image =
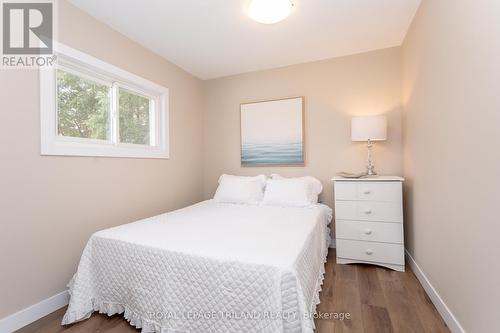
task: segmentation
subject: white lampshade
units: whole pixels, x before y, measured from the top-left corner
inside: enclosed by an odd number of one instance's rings
[[[386,116],[382,115],[377,116],[373,116],[353,117],[351,123],[351,133],[352,141],[381,141],[386,140],[387,136],[387,123]]]

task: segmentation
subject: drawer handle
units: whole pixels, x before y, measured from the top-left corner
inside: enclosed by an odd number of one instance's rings
[[[367,255],[372,255],[373,254],[373,250],[369,249],[366,249],[365,252]]]
[[[365,229],[364,232],[366,235],[371,235],[372,234],[372,230],[370,229]]]
[[[370,209],[366,209],[365,208],[364,213],[368,215],[372,213],[372,210]]]
[[[367,189],[366,191],[365,189],[363,193],[366,194],[370,194],[371,192],[371,190]]]

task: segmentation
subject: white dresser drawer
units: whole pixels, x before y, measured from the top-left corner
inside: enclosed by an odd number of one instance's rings
[[[355,182],[342,181],[340,182],[335,182],[334,185],[334,191],[335,199],[338,200],[357,200],[357,183]]]
[[[336,200],[335,205],[335,214],[336,220],[354,220],[371,221],[392,222],[403,223],[402,208],[402,204],[399,202],[352,201],[351,201]]]
[[[401,182],[359,182],[357,187],[357,192],[358,200],[386,201],[393,202],[401,202],[402,184]]]
[[[359,260],[373,262],[385,263],[399,265],[404,265],[404,259],[403,244],[393,244],[351,240],[337,239],[336,242],[336,249],[338,258]]]
[[[402,182],[387,182],[365,181],[352,181],[346,182],[339,181],[341,182],[335,182],[335,196],[336,200],[358,200],[377,201],[400,202],[402,201],[401,195],[402,191]]]
[[[374,222],[360,221],[338,220],[335,223],[336,237],[342,239],[372,241],[403,244],[403,227],[402,223],[392,223]]]

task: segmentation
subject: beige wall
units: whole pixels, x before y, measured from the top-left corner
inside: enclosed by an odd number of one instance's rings
[[[254,175],[260,173],[278,173],[289,176],[310,174],[318,178],[324,183],[323,200],[332,207],[333,199],[331,178],[339,171],[364,171],[366,155],[366,147],[361,143],[353,143],[350,139],[350,120],[353,115],[387,113],[389,118],[389,137],[387,142],[377,143],[375,149],[375,165],[380,174],[402,174],[401,98],[400,48],[391,48],[362,54],[269,70],[204,81],[205,104],[204,111],[204,138],[205,142],[204,191],[205,198],[212,197],[216,188],[218,177],[223,173]],[[305,143],[306,167],[240,167],[240,124],[239,103],[288,97],[305,96]]]
[[[499,1],[471,0],[424,0],[403,46],[403,88],[405,148],[404,172],[407,179],[406,198],[406,225],[407,247],[438,292],[467,332],[485,333],[498,331],[498,311],[500,307],[500,246],[499,190],[500,140],[500,8]]]
[[[0,81],[0,199],[0,318],[15,312],[62,291],[76,269],[81,252],[90,234],[96,230],[160,213],[198,201],[202,198],[202,152],[201,81],[88,16],[65,1],[59,1],[59,34],[62,42],[164,86],[170,88],[170,122],[171,156],[170,160],[40,156],[38,72],[25,70],[0,70]]]

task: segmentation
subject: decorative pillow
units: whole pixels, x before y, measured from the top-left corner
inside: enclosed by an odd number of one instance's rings
[[[219,184],[213,199],[217,202],[245,204],[259,204],[262,200],[264,192],[264,188],[266,185],[266,175],[261,175],[253,177],[239,176],[229,175],[223,174],[219,179]]]
[[[304,207],[318,203],[318,196],[322,190],[322,183],[314,177],[308,176],[293,178],[286,178],[279,175],[273,174],[267,182],[263,200],[263,204],[271,205]]]

